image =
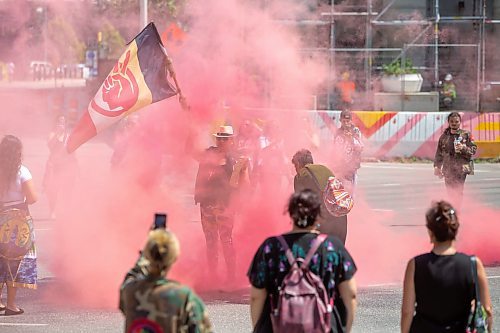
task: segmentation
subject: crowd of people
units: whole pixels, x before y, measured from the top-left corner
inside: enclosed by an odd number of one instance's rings
[[[334,216],[325,207],[324,190],[331,177],[339,178],[350,193],[354,192],[363,146],[361,132],[352,122],[353,113],[345,109],[340,116],[341,126],[334,137],[335,152],[340,156],[332,167],[315,163],[311,151],[301,148],[290,158],[297,174],[293,178],[294,192],[288,201],[288,211],[292,224],[291,231],[265,239],[256,251],[247,274],[251,286],[250,316],[254,332],[283,332],[283,327],[291,327],[292,315],[281,309],[295,297],[307,297],[300,293],[282,296],[290,280],[296,278],[297,285],[307,280],[315,286],[314,297],[324,296],[324,302],[313,301],[324,316],[328,332],[350,332],[355,318],[357,306],[357,292],[355,278],[357,267],[346,246],[348,215]],[[479,258],[458,252],[454,242],[460,226],[458,217],[465,178],[473,172],[472,156],[477,152],[471,133],[460,128],[460,114],[453,112],[448,117],[448,127],[439,139],[434,166],[434,173],[445,180],[451,202],[443,201],[432,203],[425,216],[427,229],[432,246],[431,252],[415,257],[409,261],[404,278],[401,333],[465,332],[471,324],[470,315],[481,303],[488,331],[492,331],[492,308],[484,266]],[[174,234],[167,229],[152,229],[138,261],[127,274],[120,289],[120,308],[126,318],[126,333],[144,330],[171,332],[212,332],[213,328],[202,300],[194,291],[178,282],[165,277],[179,255],[180,245]],[[199,165],[195,185],[195,203],[200,204],[201,227],[205,236],[208,273],[214,276],[219,274],[219,239],[226,265],[226,284],[235,280],[237,258],[232,234],[236,215],[234,204],[236,196],[259,177],[253,175],[262,164],[262,156],[246,148],[259,145],[236,141],[233,126],[223,125],[214,135],[215,145],[195,155]],[[30,172],[22,163],[22,143],[17,137],[6,135],[0,143],[0,273],[0,287],[7,286],[7,302],[0,301],[0,310],[6,315],[21,314],[25,311],[16,304],[16,292],[19,287],[36,288],[36,256],[32,220],[28,206],[38,200]],[[46,172],[58,174],[59,152],[67,137],[64,117],[60,117],[48,140],[51,153]],[[298,331],[307,324],[316,327],[310,331],[319,332],[316,321],[302,315],[301,321],[293,323]],[[26,242],[15,241],[17,236],[7,227],[16,224],[28,234]],[[54,210],[58,188],[53,189],[50,207]]]
[[[311,151],[304,149],[297,151],[291,160],[296,172],[293,182],[294,192],[288,201],[288,211],[292,224],[291,230],[281,235],[269,237],[258,247],[247,273],[250,284],[250,316],[254,332],[281,332],[286,331],[309,332],[350,332],[354,321],[357,307],[357,290],[354,276],[357,268],[354,260],[345,247],[347,232],[347,216],[333,216],[325,207],[323,193],[329,177],[339,177],[350,193],[354,192],[357,171],[360,166],[363,145],[360,131],[352,122],[352,112],[345,110],[340,115],[341,126],[334,138],[336,154],[342,155],[331,168],[314,162]],[[433,203],[426,213],[426,225],[432,246],[431,252],[412,258],[405,273],[401,322],[401,332],[423,332],[427,333],[450,332],[464,332],[471,327],[471,314],[480,303],[486,317],[484,323],[488,325],[488,332],[492,331],[492,307],[484,267],[480,259],[460,252],[454,246],[459,227],[458,210],[446,200]],[[218,275],[218,242],[220,238],[227,268],[226,282],[234,279],[235,249],[232,239],[235,212],[231,203],[238,192],[252,181],[252,171],[258,170],[252,162],[260,158],[242,156],[233,127],[224,125],[214,135],[216,144],[198,155],[199,167],[195,188],[195,202],[200,204],[202,228],[205,235],[209,273]],[[449,126],[440,138],[436,153],[435,174],[443,177],[451,199],[459,206],[465,179],[476,148],[470,133],[460,128],[460,115],[452,112],[448,118]],[[289,280],[297,277],[293,267],[301,267],[302,272],[294,282],[297,286],[301,280],[307,280],[305,270],[318,278],[326,295],[327,330],[321,325],[316,313],[309,316],[296,313],[299,322],[290,324],[291,298],[300,297],[300,293],[283,296]],[[150,320],[155,313],[136,306],[143,311],[142,316],[126,315],[128,328],[129,320],[146,317]],[[211,329],[205,320],[206,314],[200,306],[202,314],[197,316],[201,331]],[[184,321],[174,325],[187,325],[191,316],[182,316]],[[307,309],[307,301],[296,301]],[[473,292],[476,288],[480,291],[476,297]],[[124,287],[131,278],[129,272]],[[126,297],[122,288],[122,300]],[[475,276],[473,266],[478,270]],[[138,297],[132,303],[140,301]]]

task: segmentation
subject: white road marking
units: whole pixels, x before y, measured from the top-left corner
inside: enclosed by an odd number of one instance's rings
[[[0,326],[48,326],[48,324],[44,324],[28,323],[0,323]]]
[[[401,283],[382,283],[380,284],[371,284],[364,286],[370,288],[384,287],[388,287],[401,286]]]
[[[432,171],[433,167],[433,164],[427,164],[415,165],[411,166],[407,164],[395,165],[387,165],[367,164],[362,164],[362,168],[371,169],[388,169],[411,170],[424,170],[428,169]],[[474,171],[478,173],[497,173],[499,169],[484,170],[486,169],[478,169],[477,164],[475,165],[475,169]]]
[[[428,168],[432,169],[432,164],[425,165],[419,166],[421,167],[409,166],[402,165],[400,166],[380,165],[372,165],[362,164],[362,168],[371,168],[390,169],[396,169],[415,170],[424,170]]]
[[[382,186],[387,187],[392,186],[401,186],[401,184],[399,183],[387,183],[379,185]]]

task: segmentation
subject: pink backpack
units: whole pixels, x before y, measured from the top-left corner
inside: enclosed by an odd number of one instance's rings
[[[277,237],[285,250],[287,258],[291,266],[290,270],[284,279],[279,289],[277,297],[275,298],[276,302],[271,302],[272,310],[271,317],[274,333],[330,333],[331,325],[332,305],[328,296],[327,291],[321,278],[309,270],[309,262],[319,247],[328,236],[322,233],[314,240],[308,253],[305,259],[299,258],[295,259],[285,240],[281,235]]]

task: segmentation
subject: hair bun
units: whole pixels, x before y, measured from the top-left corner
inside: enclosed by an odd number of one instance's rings
[[[458,231],[459,227],[459,222],[458,217],[455,210],[451,204],[445,201],[441,201],[437,202],[434,202],[426,214],[427,226],[432,232],[438,241],[454,240]]]

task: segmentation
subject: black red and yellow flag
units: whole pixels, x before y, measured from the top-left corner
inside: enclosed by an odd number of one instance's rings
[[[177,89],[168,81],[168,68],[171,64],[158,32],[154,24],[150,23],[129,43],[127,48],[106,78],[89,104],[87,109],[68,139],[67,148],[69,154],[100,132],[119,121],[128,115],[148,105],[173,96],[177,94]]]

